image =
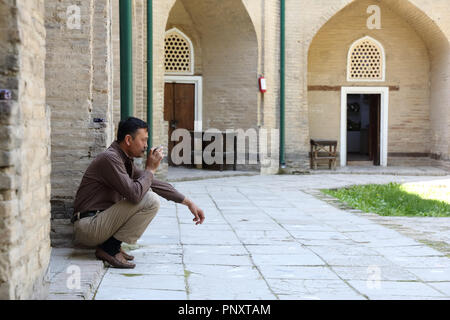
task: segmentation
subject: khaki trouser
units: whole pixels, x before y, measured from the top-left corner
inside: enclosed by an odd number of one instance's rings
[[[74,225],[75,242],[91,247],[100,245],[113,236],[118,240],[130,244],[135,244],[145,231],[158,212],[160,205],[160,201],[158,195],[149,190],[140,203],[134,204],[127,200],[120,201],[108,209],[100,213],[93,217],[89,217],[76,221]]]

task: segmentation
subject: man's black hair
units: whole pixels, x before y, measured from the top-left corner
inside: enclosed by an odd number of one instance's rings
[[[141,120],[137,118],[131,117],[124,121],[120,121],[118,130],[117,141],[119,143],[123,141],[127,135],[131,135],[135,140],[137,132],[140,129],[147,129],[148,131],[148,127],[147,123],[142,120]]]

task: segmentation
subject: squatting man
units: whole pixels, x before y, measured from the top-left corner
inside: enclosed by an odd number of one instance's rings
[[[157,180],[154,176],[164,156],[164,148],[152,148],[148,153],[145,170],[138,169],[134,163],[134,158],[144,157],[148,147],[148,124],[138,118],[129,118],[119,124],[117,139],[106,151],[98,155],[88,168],[83,177],[75,198],[73,219],[75,242],[91,247],[96,247],[96,257],[113,267],[124,269],[133,269],[136,265],[130,261],[135,259],[121,248],[122,243],[135,244],[155,217],[160,207],[159,196],[174,202],[186,205],[195,217],[193,221],[198,225],[203,224],[205,217],[204,212],[192,201],[180,193],[171,185],[165,182]]]

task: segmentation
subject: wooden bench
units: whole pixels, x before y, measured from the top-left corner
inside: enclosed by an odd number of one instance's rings
[[[227,165],[226,160],[228,155],[231,155],[233,159],[233,171],[237,171],[237,137],[235,133],[230,133],[233,137],[233,147],[231,152],[227,152],[227,133],[221,132],[222,138],[221,136],[222,142],[222,152],[217,152],[217,155],[223,159],[222,164],[216,164],[208,165],[202,160],[202,168],[209,169],[215,169],[218,165],[220,171],[223,171],[226,165]],[[194,163],[195,149],[195,138],[200,139],[202,144],[202,158],[203,160],[203,153],[206,147],[214,142],[214,138],[210,141],[204,141],[205,132],[196,132],[190,131],[191,136],[192,158],[192,163]],[[215,150],[212,154],[213,157],[217,156]]]
[[[333,140],[325,140],[311,139],[310,143],[311,145],[310,160],[311,158],[311,169],[317,170],[318,162],[322,160],[327,160],[329,165],[329,169],[336,170],[337,152],[337,141]]]

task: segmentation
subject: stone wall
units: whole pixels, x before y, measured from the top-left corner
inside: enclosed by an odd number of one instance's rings
[[[135,109],[135,116],[146,121],[147,109],[147,102],[146,91],[147,81],[146,83],[147,65],[146,61],[147,57],[146,43],[147,37],[146,21],[147,17],[146,6],[147,0],[133,0],[133,52],[133,68]]]
[[[259,152],[270,162],[262,165],[260,169],[262,174],[276,174],[279,170],[279,137],[280,87],[280,4],[279,1],[249,0],[242,0],[255,29],[258,49],[258,66],[257,70],[258,78],[263,75],[267,83],[267,92],[263,94],[258,94],[257,101],[257,125],[260,130],[266,130],[267,134],[266,145],[262,145],[263,141],[260,141]]]
[[[166,30],[176,27],[188,36],[193,43],[195,55],[195,75],[203,76],[203,131],[214,127],[220,130],[233,129],[257,129],[264,128],[265,122],[263,103],[266,95],[269,100],[277,94],[277,84],[270,87],[269,93],[265,95],[259,94],[258,77],[263,75],[264,67],[262,52],[266,40],[261,38],[265,35],[265,29],[274,29],[273,25],[266,25],[264,20],[271,21],[267,17],[271,17],[272,11],[266,16],[265,2],[236,0],[224,2],[208,1],[184,1],[180,0],[175,3],[170,12],[167,22]],[[279,47],[278,43],[271,43],[267,41],[268,50]],[[278,74],[277,70],[274,74],[268,74],[269,85],[273,85],[272,78]],[[266,107],[271,110],[272,105]],[[270,119],[266,124],[270,126]]]
[[[287,116],[288,122],[286,128],[288,166],[307,169],[308,163],[309,139],[309,110],[307,102],[307,72],[305,68],[307,64],[308,50],[314,38],[321,28],[335,15],[352,3],[361,4],[364,0],[320,0],[314,1],[302,0],[298,1],[288,0],[286,4],[287,26],[287,87],[286,94]],[[448,49],[448,38],[450,34],[450,27],[449,22],[450,8],[446,0],[429,1],[425,0],[380,0],[373,4],[387,6],[410,26],[425,43],[430,59],[431,67],[430,106],[428,137],[434,137],[430,142],[434,151],[440,154],[435,156],[443,159],[448,157],[448,132],[449,120],[448,106],[449,100],[448,80],[449,76]],[[364,9],[361,15],[369,16]],[[351,25],[354,21],[347,21],[346,25]]]
[[[347,7],[329,21],[316,35],[310,47],[308,66],[308,86],[326,86],[330,87],[351,86],[399,87],[397,91],[391,90],[389,94],[388,145],[388,153],[419,153],[426,154],[430,153],[430,70],[430,61],[425,44],[410,25],[387,6],[380,4],[382,19],[382,30],[369,30],[366,26],[367,17],[366,10],[372,3],[371,1],[359,1]],[[350,46],[357,40],[365,36],[370,36],[383,45],[386,57],[386,81],[376,82],[347,82],[347,57]],[[340,141],[341,111],[341,90],[329,91],[308,91],[310,136],[315,139],[332,139]]]
[[[201,76],[203,73],[203,64],[202,53],[201,36],[196,27],[189,12],[186,9],[182,1],[176,1],[172,9],[168,18],[166,27],[166,31],[171,29],[176,28],[188,36],[192,43],[194,52],[194,76]]]
[[[279,148],[280,110],[280,29],[280,6],[279,1],[263,1],[261,4],[261,34],[260,39],[261,47],[260,60],[261,62],[260,73],[266,77],[268,90],[265,94],[260,95],[260,119],[261,129],[267,130],[268,134],[268,150],[274,150],[274,153],[270,152],[267,156],[270,161],[270,166],[265,166],[261,168],[261,174],[276,174],[279,170]],[[275,139],[272,144],[272,134],[274,134]],[[291,116],[287,114],[287,120]]]
[[[112,49],[113,83],[112,91],[113,103],[113,120],[114,128],[118,128],[118,123],[119,125],[121,115],[120,86],[120,22],[119,5],[119,1],[113,1],[111,7],[112,5],[112,24],[111,29],[112,33],[111,38]]]
[[[114,138],[112,110],[113,99],[112,90],[111,15],[110,0],[83,1],[77,2],[80,13],[80,24],[79,28],[68,25],[68,20],[73,13],[68,12],[69,6],[73,5],[73,1],[67,0],[62,1],[48,0],[45,4],[46,13],[47,45],[46,72],[47,102],[51,109],[52,132],[51,136],[52,150],[52,215],[54,219],[69,218],[73,210],[73,200],[84,172],[95,156],[106,149]]]
[[[0,7],[0,89],[12,89],[12,99],[8,101],[0,101],[0,267],[0,299],[42,299],[46,297],[48,289],[47,273],[51,250],[50,239],[50,114],[45,102],[45,51],[44,0],[38,0],[30,2],[23,0],[14,1],[0,0]]]

